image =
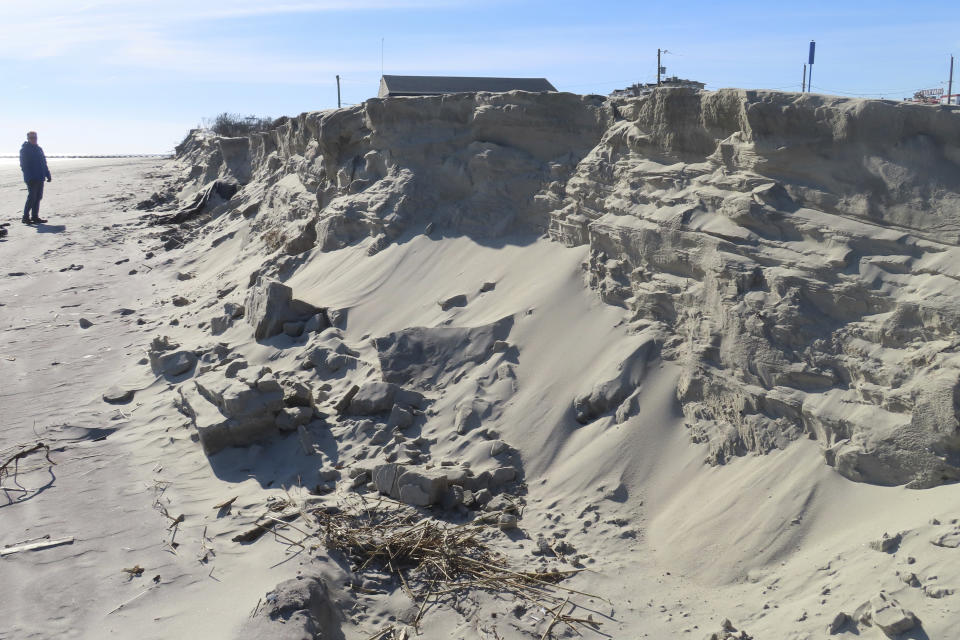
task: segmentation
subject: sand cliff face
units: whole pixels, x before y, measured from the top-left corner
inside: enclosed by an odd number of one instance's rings
[[[567,94],[484,94],[408,99],[373,99],[350,109],[306,114],[283,121],[274,131],[232,140],[192,134],[176,151],[189,170],[185,194],[218,179],[233,179],[245,186],[228,204],[212,210],[250,217],[274,254],[264,259],[264,275],[281,275],[314,250],[331,251],[364,241],[372,254],[431,225],[444,235],[468,235],[482,242],[515,242],[545,231],[559,243],[590,246],[585,279],[605,302],[623,307],[634,330],[657,337],[626,356],[619,374],[569,403],[582,423],[613,415],[617,422],[644,410],[635,403],[646,360],[661,357],[683,365],[677,395],[695,441],[709,443],[709,459],[717,463],[748,452],[765,452],[805,436],[819,440],[828,464],[853,480],[923,487],[960,479],[960,433],[957,416],[960,387],[960,297],[956,289],[960,271],[960,114],[935,108],[774,92],[663,90],[645,98],[615,101]]]

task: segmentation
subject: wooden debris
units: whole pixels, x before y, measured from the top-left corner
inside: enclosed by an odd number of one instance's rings
[[[300,517],[302,512],[298,509],[289,509],[284,511],[278,516],[273,516],[268,514],[264,514],[256,520],[253,527],[233,537],[231,541],[245,543],[250,543],[257,540],[273,528],[279,520],[282,524],[286,524],[295,520]]]
[[[366,640],[408,640],[409,636],[406,628],[398,628],[392,625],[380,631],[371,636]]]
[[[132,577],[141,577],[145,569],[138,564],[131,568],[123,568],[122,571],[128,573]]]
[[[550,610],[549,613],[553,613],[553,617],[541,637],[541,640],[545,640],[549,637],[554,626],[560,619],[563,610],[569,602],[569,597],[555,609]]]
[[[214,506],[213,509],[216,510],[224,510],[230,507],[238,498],[238,495],[231,498]]]
[[[0,549],[0,557],[2,557],[24,551],[40,550],[67,544],[71,544],[75,541],[74,537],[57,539],[48,539],[41,541]]]
[[[0,466],[0,483],[7,477],[15,477],[18,469],[19,461],[34,453],[44,451],[46,459],[51,465],[55,464],[50,457],[50,450],[49,446],[42,442],[38,442],[30,446],[23,446],[23,448],[5,461]],[[10,467],[11,463],[13,466],[13,471],[11,474]]]
[[[107,615],[117,612],[146,594],[155,587],[150,587],[141,592],[135,596],[117,606],[106,614]]]

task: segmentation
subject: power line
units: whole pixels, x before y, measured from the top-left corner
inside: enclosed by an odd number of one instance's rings
[[[816,89],[833,94],[855,97],[865,97],[895,95],[901,95],[906,92],[912,92],[916,91],[916,86],[902,89],[865,92],[857,93],[817,86]],[[944,84],[941,82],[932,82],[923,84],[930,85]]]

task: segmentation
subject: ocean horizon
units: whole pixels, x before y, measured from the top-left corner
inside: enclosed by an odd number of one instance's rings
[[[120,154],[58,154],[45,156],[49,162],[60,162],[77,160],[100,159],[115,159],[145,157],[162,157],[173,156],[173,151],[165,153]],[[19,154],[0,154],[0,166],[17,165],[19,162]]]

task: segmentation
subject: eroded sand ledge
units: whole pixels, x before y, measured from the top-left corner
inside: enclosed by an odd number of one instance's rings
[[[586,570],[563,584],[596,595],[578,602],[611,637],[736,636],[823,638],[829,626],[871,637],[916,628],[938,638],[956,625],[957,548],[958,390],[956,269],[960,122],[953,111],[897,104],[767,92],[670,90],[627,102],[563,94],[487,94],[371,101],[351,109],[300,115],[263,134],[228,141],[194,133],[183,142],[174,163],[143,179],[136,201],[173,226],[130,226],[96,241],[113,193],[90,191],[90,205],[63,207],[78,223],[69,236],[130,254],[132,275],[99,276],[104,288],[133,313],[53,329],[78,341],[122,342],[129,355],[122,369],[74,384],[64,400],[90,403],[66,430],[55,399],[48,418],[11,393],[20,428],[3,446],[32,439],[22,421],[35,416],[44,439],[119,422],[117,434],[88,447],[109,458],[125,484],[144,483],[150,490],[115,498],[109,486],[85,513],[69,507],[80,485],[57,486],[0,511],[19,515],[3,529],[4,544],[38,536],[36,514],[56,505],[59,530],[101,508],[81,547],[6,558],[19,582],[54,594],[47,604],[0,597],[0,613],[16,610],[15,637],[43,637],[70,627],[86,638],[135,630],[143,637],[232,637],[287,633],[361,639],[413,619],[420,609],[388,575],[349,571],[349,563],[318,545],[286,561],[289,550],[268,538],[238,543],[265,512],[284,515],[282,500],[324,508],[383,493],[454,525],[501,512],[521,517],[488,528],[484,538],[518,567]],[[424,637],[541,637],[550,619],[535,607],[477,592],[459,606],[431,605],[419,626]],[[32,269],[38,285],[53,268],[80,283],[105,254],[89,252],[82,271],[59,271],[81,253],[53,242]],[[78,602],[50,586],[49,558],[74,574],[87,593]],[[131,530],[107,537],[106,515],[122,506],[141,514]],[[110,478],[108,462],[84,462],[77,444],[68,444],[57,466],[87,464],[96,477]],[[118,415],[100,397],[114,383],[136,392]],[[29,323],[21,347],[50,339]],[[138,563],[147,571],[129,582],[121,569]],[[77,190],[102,178],[77,174]],[[183,513],[173,549],[168,527]],[[309,577],[270,591],[298,571]],[[4,203],[18,195],[4,177]],[[93,564],[81,550],[110,558]],[[0,318],[16,325],[9,303]],[[238,497],[220,513],[211,506]],[[720,631],[727,617],[739,631]]]

